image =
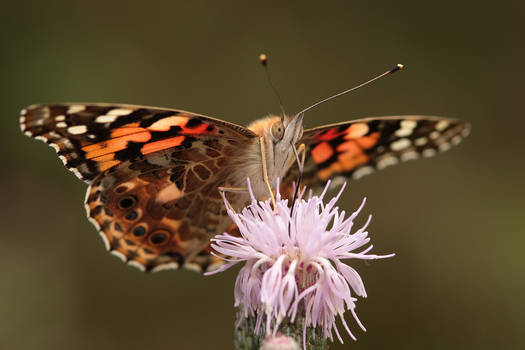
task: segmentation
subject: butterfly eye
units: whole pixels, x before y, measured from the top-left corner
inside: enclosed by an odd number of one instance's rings
[[[270,128],[271,135],[273,139],[274,142],[276,142],[282,139],[284,135],[284,127],[281,121],[277,121],[272,124]]]

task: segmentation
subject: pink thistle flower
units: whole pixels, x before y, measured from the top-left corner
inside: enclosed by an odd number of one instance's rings
[[[320,196],[312,196],[311,192],[306,200],[302,191],[292,210],[288,205],[288,199],[282,199],[277,189],[276,208],[272,208],[270,200],[256,201],[248,178],[251,203],[239,213],[233,211],[223,194],[228,213],[239,229],[242,237],[236,237],[225,233],[212,239],[212,249],[230,258],[223,258],[227,263],[211,274],[223,271],[238,263],[245,262],[237,277],[234,294],[236,307],[240,307],[241,315],[239,321],[250,316],[257,317],[255,333],[265,320],[267,334],[275,334],[284,318],[292,322],[300,315],[303,319],[303,346],[306,350],[306,331],[308,327],[320,328],[324,337],[333,341],[332,329],[339,340],[343,343],[335,322],[338,316],[351,338],[356,340],[344,319],[344,311],[349,311],[362,330],[366,331],[355,312],[355,296],[366,297],[366,292],[362,280],[356,270],[340,260],[347,259],[359,259],[368,260],[391,257],[395,255],[376,255],[368,254],[372,246],[359,250],[370,242],[366,229],[370,221],[371,215],[364,226],[351,233],[353,222],[365,204],[365,198],[357,210],[347,217],[345,212],[334,206],[345,188],[345,184],[337,195],[324,205],[323,200],[330,184],[329,182]]]

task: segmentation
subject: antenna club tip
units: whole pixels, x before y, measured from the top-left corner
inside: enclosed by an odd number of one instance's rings
[[[386,74],[390,74],[398,71],[404,68],[404,65],[402,64],[398,64],[395,66],[387,72],[386,73]]]
[[[267,65],[267,55],[265,54],[260,54],[259,56],[259,60],[262,65],[265,66]]]

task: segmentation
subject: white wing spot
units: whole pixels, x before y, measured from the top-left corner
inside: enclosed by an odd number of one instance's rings
[[[59,121],[63,121],[67,118],[63,115],[59,115],[55,117],[55,121],[61,122]]]
[[[433,157],[438,152],[435,149],[429,148],[422,151],[423,158],[424,157],[428,158],[429,157]]]
[[[382,169],[386,168],[386,167],[394,165],[398,163],[398,159],[392,155],[390,154],[389,154],[385,156],[377,162],[377,168],[381,170]]]
[[[394,151],[399,151],[403,150],[407,148],[411,145],[411,141],[410,140],[406,138],[402,138],[391,143],[390,148]]]
[[[453,145],[457,145],[458,144],[462,141],[462,137],[458,135],[454,135],[456,136],[452,137],[451,142]]]
[[[395,135],[398,137],[404,137],[408,136],[412,134],[413,129],[403,128],[399,128],[401,129],[396,130]]]
[[[48,138],[47,138],[43,136],[35,136],[34,138],[38,140],[40,140],[44,142],[47,142]]]
[[[339,187],[345,183],[347,179],[345,177],[341,176],[335,176],[331,181],[329,190],[333,190]]]
[[[63,163],[65,165],[67,164],[67,160],[65,156],[61,155],[58,156],[59,158]]]
[[[107,111],[107,115],[110,115],[118,117],[119,116],[124,116],[129,114],[133,112],[133,110],[132,109],[122,108],[115,108],[117,109],[113,109],[108,112]]]
[[[422,146],[426,144],[428,140],[427,139],[426,137],[420,137],[414,140],[414,145],[418,146]]]
[[[23,133],[27,136],[32,137],[32,135],[33,135],[31,131],[26,131]]]
[[[99,232],[99,233],[102,237],[105,244],[106,244],[107,241],[106,249],[108,250],[110,249],[109,244],[109,243],[106,236],[105,235],[101,230],[100,232],[101,227],[100,226],[96,220],[89,216],[88,215],[88,220],[94,225]],[[85,208],[87,213],[91,212],[87,204],[85,204]],[[89,195],[89,192],[88,193]]]
[[[176,269],[180,268],[179,267],[179,264],[175,262],[172,262],[170,263],[159,265],[152,269],[151,272],[157,272],[165,270]]]
[[[366,175],[368,175],[374,172],[374,168],[371,166],[362,166],[354,171],[352,174],[352,178],[354,179],[358,179]]]
[[[412,129],[416,127],[417,125],[417,121],[413,120],[402,120],[400,124],[402,128],[407,128]]]
[[[68,126],[67,125],[65,122],[59,122],[55,125],[60,128],[64,128]]]
[[[189,270],[191,270],[199,273],[202,272],[202,269],[200,265],[193,263],[186,263],[182,266],[185,268]]]
[[[67,114],[72,114],[81,112],[85,110],[86,108],[86,106],[84,105],[70,105],[67,111]]]
[[[136,261],[129,261],[128,264],[130,266],[132,266],[138,269],[143,272],[145,271],[145,266],[140,263]]]
[[[68,148],[72,148],[74,147],[70,140],[66,139],[68,138],[64,138],[61,140],[65,147]]]
[[[434,140],[440,137],[440,133],[436,131],[434,131],[429,134],[429,135],[432,140]]]
[[[400,122],[401,128],[397,130],[396,129],[395,135],[399,137],[404,137],[408,136],[412,134],[413,130],[417,125],[417,122],[413,120],[404,120]]]
[[[449,142],[445,142],[443,143],[438,146],[439,150],[439,151],[443,152],[448,150],[452,147],[451,146]]]
[[[73,168],[69,168],[69,170],[73,172],[78,178],[83,179],[83,175],[77,170],[79,169]]]
[[[97,136],[93,134],[89,134],[88,137],[88,138],[93,139],[97,138],[95,137]]]
[[[436,130],[441,131],[445,130],[450,124],[451,123],[447,120],[442,120],[438,122],[437,122],[435,126]]]
[[[87,127],[84,125],[78,125],[76,126],[72,126],[67,129],[67,131],[71,134],[75,135],[79,135],[84,133],[87,131]]]
[[[102,115],[98,116],[95,120],[95,122],[100,123],[108,123],[112,122],[118,118],[118,115],[111,115],[107,114],[109,115]]]
[[[415,151],[414,150],[410,150],[410,151],[405,152],[402,154],[401,155],[401,160],[404,161],[414,160],[419,158],[419,154]]]
[[[111,250],[110,249],[110,244],[105,234],[103,233],[105,232],[99,231],[99,234],[102,239],[104,243],[104,245],[107,251]]]
[[[50,146],[58,153],[60,150],[58,145],[54,143],[51,143]]]
[[[125,255],[120,252],[116,250],[112,250],[110,253],[115,256],[117,257],[124,262],[126,262],[127,258],[126,259]]]

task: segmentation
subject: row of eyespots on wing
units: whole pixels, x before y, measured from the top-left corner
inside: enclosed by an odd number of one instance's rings
[[[185,263],[184,258],[180,253],[173,251],[164,252],[159,257],[159,252],[175,237],[166,229],[156,229],[148,230],[148,225],[141,221],[142,211],[137,205],[137,199],[135,195],[126,193],[127,189],[124,185],[115,189],[116,194],[121,194],[116,203],[117,216],[107,206],[107,202],[100,190],[93,191],[88,195],[86,203],[90,219],[95,226],[100,230],[100,234],[104,241],[107,249],[114,255],[129,264],[147,272],[153,272],[164,269],[177,268]]]
[[[142,210],[138,205],[138,197],[131,192],[132,187],[127,184],[122,184],[114,189],[115,194],[117,194],[117,209],[121,214],[126,222],[128,228],[127,232],[121,231],[123,235],[121,240],[113,246],[114,251],[123,252],[127,262],[132,264],[145,272],[156,272],[161,270],[177,268],[181,266],[185,268],[200,272],[207,269],[208,265],[212,263],[206,250],[197,254],[197,257],[201,257],[198,264],[186,262],[185,258],[180,252],[176,251],[177,247],[184,246],[184,237],[188,236],[188,226],[186,221],[180,221],[175,233],[172,229],[156,228],[149,228],[147,222],[141,218]],[[173,217],[169,217],[169,222],[173,225]],[[151,211],[147,214],[152,215]],[[133,236],[131,240],[129,235]]]

